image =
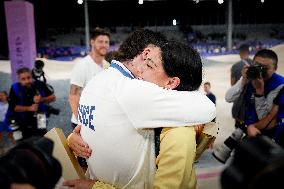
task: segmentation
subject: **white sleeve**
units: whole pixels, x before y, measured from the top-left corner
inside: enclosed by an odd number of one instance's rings
[[[84,63],[83,65],[81,61],[77,62],[73,68],[72,72],[71,73],[70,84],[72,84],[76,85],[80,87],[84,87],[85,81],[86,79],[85,74],[86,74],[84,70]]]
[[[170,127],[175,127],[193,125],[207,123],[213,120],[216,116],[216,107],[205,95],[198,91],[191,91],[193,92],[183,91],[167,90],[157,86],[157,85],[147,82],[141,81],[135,79],[122,82],[121,81],[116,90],[116,99],[134,126],[136,129],[143,128]]]
[[[238,82],[229,89],[228,90],[225,95],[225,100],[230,103],[230,102],[234,102],[240,95],[242,91],[243,88],[242,83],[242,77],[237,81]]]

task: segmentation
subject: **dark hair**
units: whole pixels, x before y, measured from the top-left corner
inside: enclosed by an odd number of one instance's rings
[[[41,60],[36,60],[34,64],[34,67],[37,69],[42,69],[44,66],[44,62]]]
[[[246,52],[249,53],[249,46],[246,44],[242,44],[239,48],[240,53]]]
[[[268,49],[263,49],[261,50],[260,50],[255,54],[254,59],[257,57],[267,58],[272,60],[274,67],[277,68],[278,60],[277,54],[272,50]]]
[[[110,63],[111,63],[112,60],[117,60],[118,52],[119,51],[111,51],[107,53],[105,57],[105,60]]]
[[[6,95],[7,97],[8,95],[9,94],[5,91],[0,91],[0,93],[2,93]]]
[[[138,30],[132,33],[121,45],[118,51],[117,58],[118,61],[127,61],[131,60],[137,56],[137,55],[141,54],[144,49],[149,45],[153,45],[159,47],[163,45],[167,42],[166,37],[160,33],[145,29],[146,30]]]
[[[191,91],[196,90],[200,87],[202,80],[202,62],[199,53],[191,47],[181,43],[173,41],[169,41],[167,44],[161,47],[163,64],[164,69],[166,73],[169,77],[177,77],[180,79],[180,83],[176,90],[183,91]]]
[[[26,67],[23,67],[17,70],[17,75],[19,75],[23,73],[31,73],[31,70],[30,69]]]
[[[205,82],[204,85],[206,85],[211,86],[210,82]]]
[[[106,36],[108,36],[109,39],[110,37],[109,31],[108,33],[105,29],[100,28],[96,28],[95,30],[91,32],[91,39],[94,40],[99,36],[101,35]]]

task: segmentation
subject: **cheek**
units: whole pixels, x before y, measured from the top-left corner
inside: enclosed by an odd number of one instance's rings
[[[32,79],[28,79],[27,78],[26,83],[31,84],[32,83]]]
[[[143,79],[143,80],[154,83],[156,80],[155,74],[148,70],[149,71],[146,71],[142,72],[140,77],[144,78]]]
[[[269,69],[267,72],[270,77],[274,72],[274,69]]]

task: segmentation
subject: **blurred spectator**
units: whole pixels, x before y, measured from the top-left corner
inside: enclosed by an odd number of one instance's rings
[[[211,92],[211,83],[209,82],[205,82],[204,85],[204,91],[207,97],[216,105],[216,99],[215,95]]]
[[[211,91],[211,86],[210,82],[205,82],[203,88],[204,86],[204,91],[207,97],[216,105],[216,97]],[[212,122],[216,122],[216,118],[215,117],[212,121]]]
[[[8,133],[9,138],[11,138],[13,142],[13,137],[13,136],[11,128],[10,129],[9,125],[6,120],[6,115],[8,108],[8,95],[6,91],[1,91],[0,94],[0,140],[2,140],[3,136],[3,131],[7,131]]]
[[[14,118],[16,122],[19,126],[22,133],[24,139],[37,135],[41,136],[45,134],[47,130],[46,127],[48,115],[49,108],[51,107],[46,105],[49,103],[55,101],[56,98],[53,91],[50,90],[44,82],[38,81],[33,81],[31,71],[27,68],[20,68],[17,72],[18,77],[18,81],[11,86],[9,98],[9,115]]]
[[[108,32],[102,29],[98,28],[92,33],[91,40],[91,52],[85,57],[78,62],[77,63],[72,70],[70,82],[71,86],[70,85],[69,101],[72,113],[71,123],[73,128],[77,127],[77,123],[78,107],[79,103],[80,95],[83,89],[91,78],[97,74],[105,68],[109,66],[109,63],[104,59],[108,51],[109,47],[110,36]]]
[[[241,73],[242,70],[244,65],[248,65],[248,66],[252,64],[252,60],[249,57],[250,52],[249,50],[249,46],[246,44],[242,44],[239,49],[239,53],[241,60],[233,65],[231,69],[231,86],[233,86],[240,78],[242,74]]]

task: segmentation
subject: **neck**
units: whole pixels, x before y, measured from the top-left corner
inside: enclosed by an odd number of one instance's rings
[[[125,61],[121,63],[136,77],[136,75],[134,75],[135,71],[132,65],[131,66],[131,61]]]
[[[90,53],[91,58],[96,62],[94,63],[96,63],[100,65],[102,65],[104,58],[104,56],[98,54],[93,51]]]

